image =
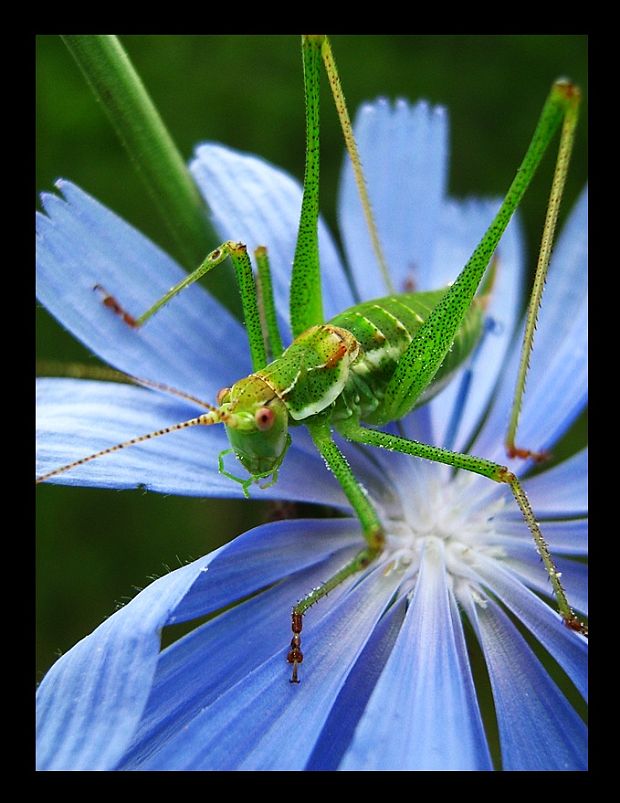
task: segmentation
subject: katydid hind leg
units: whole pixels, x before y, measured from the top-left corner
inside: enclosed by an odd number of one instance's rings
[[[499,210],[465,266],[446,294],[424,322],[400,359],[386,389],[380,423],[385,424],[401,418],[413,409],[417,400],[432,381],[453,344],[457,332],[476,294],[490,262],[504,232],[526,191],[561,122],[572,117],[577,98],[575,87],[565,82],[555,82],[544,106],[532,139],[521,164]]]
[[[550,455],[546,452],[517,446],[515,440],[530,361],[534,343],[534,336],[553,245],[556,226],[567,174],[573,147],[578,117],[580,94],[578,89],[565,82],[567,93],[570,100],[567,105],[562,128],[560,142],[549,199],[537,264],[535,277],[527,313],[518,373],[505,444],[508,456],[534,460],[538,462],[546,460]]]
[[[324,321],[322,301],[318,238],[319,200],[320,96],[320,68],[322,36],[303,36],[302,41],[302,52],[305,99],[306,136],[305,168],[301,211],[295,252],[293,261],[289,301],[291,327],[295,338],[307,329]]]
[[[302,37],[302,48],[306,113],[306,155],[301,212],[293,264],[290,297],[290,317],[293,334],[296,337],[312,326],[324,322],[321,284],[318,233],[319,205],[320,87],[321,60],[324,66],[341,126],[346,147],[352,166],[375,258],[379,265],[388,292],[394,292],[376,226],[348,111],[338,72],[328,37],[323,35],[310,35]]]

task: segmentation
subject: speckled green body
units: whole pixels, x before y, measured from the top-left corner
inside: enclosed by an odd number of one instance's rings
[[[386,390],[400,359],[447,289],[435,291],[395,295],[357,305],[336,316],[325,324],[312,327],[300,335],[276,360],[255,373],[286,406],[292,423],[301,422],[316,414],[327,411],[334,424],[349,419],[371,423],[381,421],[385,414],[383,402]],[[433,380],[411,405],[410,409],[429,400],[446,384],[474,347],[480,336],[483,320],[482,305],[475,300],[456,334],[452,347]]]
[[[334,421],[359,413],[360,420],[370,423],[379,423],[385,419],[384,399],[386,390],[400,359],[437,303],[445,296],[446,289],[397,295],[363,303],[336,316],[330,323],[348,330],[360,344],[360,353],[351,367],[349,380],[335,406]],[[444,387],[474,348],[481,334],[483,322],[482,305],[474,301],[457,332],[451,348],[431,383],[411,404],[407,412],[428,401]]]

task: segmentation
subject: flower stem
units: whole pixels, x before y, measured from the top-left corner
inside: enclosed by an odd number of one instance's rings
[[[177,245],[178,255],[189,269],[200,263],[217,240],[208,223],[206,203],[201,197],[181,156],[144,86],[117,37],[110,35],[63,35],[62,39],[82,70],[97,99],[101,102],[123,144],[126,148]]]

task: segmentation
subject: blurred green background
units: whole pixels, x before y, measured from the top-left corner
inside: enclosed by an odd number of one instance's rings
[[[450,109],[452,154],[450,172],[450,191],[456,195],[500,195],[505,191],[527,144],[552,79],[566,75],[579,83],[584,93],[583,113],[567,188],[565,210],[569,208],[587,178],[587,36],[333,36],[332,42],[351,112],[364,100],[379,96],[421,98],[446,105]],[[115,492],[45,486],[37,488],[37,562],[38,680],[54,660],[153,577],[199,556],[263,520],[268,514],[267,506],[254,500],[246,503],[165,497],[136,491]],[[190,157],[197,142],[210,139],[256,153],[302,178],[304,151],[304,111],[299,43],[295,36],[128,36],[121,39],[185,159]],[[174,248],[114,132],[59,37],[40,35],[37,39],[37,192],[51,190],[58,176],[71,179],[175,255]],[[334,227],[337,179],[344,154],[339,124],[324,92],[322,171],[322,209]],[[37,345],[39,359],[85,361],[88,353],[37,307]],[[550,158],[526,199],[522,213],[526,228],[530,259],[534,259],[542,225],[553,162]],[[565,448],[573,451],[584,439],[583,421]]]

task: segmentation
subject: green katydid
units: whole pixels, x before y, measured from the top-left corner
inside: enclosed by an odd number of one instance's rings
[[[538,268],[539,286],[543,284],[576,124],[579,91],[565,80],[554,83],[526,155],[499,211],[456,281],[449,288],[427,293],[396,294],[346,310],[327,322],[323,321],[317,232],[319,171],[319,79],[322,59],[330,80],[366,215],[375,253],[391,290],[329,41],[323,36],[303,37],[307,140],[303,203],[291,284],[290,313],[294,342],[284,351],[276,323],[266,249],[256,253],[261,302],[259,306],[250,260],[242,243],[226,242],[209,255],[203,264],[136,320],[100,286],[103,302],[132,326],[141,326],[176,294],[230,256],[239,282],[254,372],[218,394],[217,405],[196,418],[126,441],[40,476],[40,482],[96,458],[143,441],[187,427],[224,423],[234,452],[250,476],[240,481],[246,493],[252,482],[275,481],[290,441],[287,427],[305,424],[316,446],[340,484],[360,522],[366,545],[351,562],[293,606],[292,618],[293,637],[288,658],[293,667],[291,681],[298,682],[303,614],[329,591],[373,561],[383,549],[384,535],[380,518],[333,439],[334,430],[352,442],[386,448],[470,471],[509,485],[531,531],[548,572],[561,615],[568,626],[585,634],[585,629],[570,608],[555,566],[519,481],[507,468],[486,460],[397,437],[369,427],[397,420],[436,394],[473,349],[481,335],[487,287],[478,292],[501,237],[559,126],[563,129]],[[521,456],[532,454],[513,444],[540,293],[533,296],[509,436],[508,451]]]

